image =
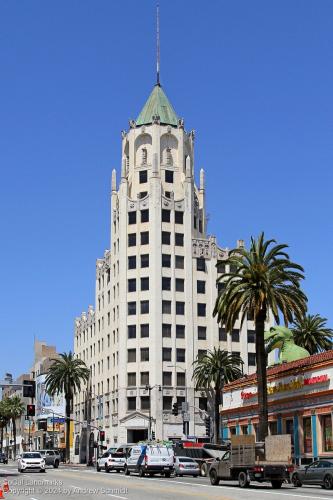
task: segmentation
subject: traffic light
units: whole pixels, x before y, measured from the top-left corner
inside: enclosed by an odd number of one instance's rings
[[[210,417],[206,417],[205,420],[206,436],[210,437],[211,433],[211,422]]]
[[[173,415],[178,416],[178,403],[176,402],[174,403],[173,404],[172,413]]]
[[[28,404],[27,407],[27,415],[28,417],[33,416],[31,417],[35,416],[35,405],[31,404]]]
[[[36,386],[36,382],[33,380],[23,380],[23,397],[35,398]]]
[[[151,436],[152,440],[155,440],[155,431],[152,431],[152,435]]]
[[[102,443],[105,439],[105,432],[106,431],[103,430],[99,431],[99,438]]]

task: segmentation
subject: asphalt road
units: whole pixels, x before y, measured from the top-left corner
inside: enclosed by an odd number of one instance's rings
[[[15,464],[4,465],[0,465],[0,484],[3,485],[4,480],[8,478],[10,493],[4,493],[4,497],[10,499],[44,500],[48,499],[61,500],[71,497],[75,500],[99,500],[103,499],[138,500],[175,500],[189,498],[207,500],[287,500],[301,499],[312,500],[332,500],[333,492],[310,486],[295,488],[289,485],[284,485],[280,491],[272,490],[269,485],[261,485],[253,483],[248,489],[241,489],[234,483],[223,482],[218,486],[212,486],[207,478],[174,478],[165,478],[160,476],[140,478],[136,475],[126,476],[122,473],[111,472],[111,473],[100,472],[82,467],[63,466],[58,469],[48,468],[46,473],[30,472],[19,474]]]

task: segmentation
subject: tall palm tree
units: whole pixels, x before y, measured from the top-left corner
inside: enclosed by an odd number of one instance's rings
[[[0,453],[2,453],[3,449],[3,443],[4,429],[6,428],[8,421],[8,415],[5,403],[5,399],[4,399],[0,401]]]
[[[7,416],[8,420],[10,420],[12,424],[13,442],[14,442],[13,451],[14,449],[13,457],[15,460],[16,452],[16,439],[17,435],[16,424],[16,420],[24,414],[25,410],[25,406],[21,399],[19,395],[14,395],[13,397],[7,397],[4,401],[5,409]]]
[[[85,363],[80,358],[75,358],[73,353],[70,350],[69,352],[60,354],[60,358],[52,360],[53,362],[49,369],[45,379],[47,392],[51,395],[63,393],[65,398],[65,403],[66,407],[65,411],[66,415],[66,460],[69,461],[70,455],[70,417],[72,404],[74,393],[79,392],[81,387],[82,382],[86,383],[89,378],[90,372]]]
[[[222,402],[222,393],[224,384],[232,381],[242,376],[241,366],[243,362],[239,354],[231,354],[224,350],[214,347],[214,350],[209,350],[203,355],[197,358],[194,362],[194,366],[193,377],[197,391],[203,388],[209,391],[214,391],[214,402],[215,442],[220,443],[220,412],[219,407]]]
[[[275,240],[265,240],[262,232],[257,239],[251,238],[250,249],[238,248],[230,251],[228,259],[224,263],[229,264],[231,268],[230,272],[219,278],[225,280],[225,287],[218,296],[213,313],[217,318],[218,322],[225,325],[227,331],[231,332],[237,319],[240,317],[242,325],[247,315],[253,316],[255,324],[257,376],[258,392],[259,420],[258,434],[259,440],[264,440],[268,433],[267,378],[266,373],[267,359],[265,351],[264,330],[269,311],[271,312],[277,324],[280,324],[280,313],[286,326],[293,321],[294,314],[300,316],[304,314],[306,309],[307,298],[300,288],[300,281],[304,279],[303,268],[299,265],[290,261],[289,255],[284,251],[288,246],[284,244],[276,244]]]
[[[320,352],[329,350],[333,348],[333,329],[327,328],[326,323],[327,319],[322,317],[318,314],[314,315],[308,314],[301,317],[297,317],[294,321],[291,329],[293,333],[295,344],[306,349],[311,354],[315,354]]]

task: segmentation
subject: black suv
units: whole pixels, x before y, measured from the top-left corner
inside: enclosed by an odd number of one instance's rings
[[[7,456],[3,453],[0,453],[0,463],[7,464],[8,464],[8,460]]]

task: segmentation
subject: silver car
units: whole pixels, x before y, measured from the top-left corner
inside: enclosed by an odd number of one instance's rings
[[[295,487],[300,487],[304,484],[315,485],[320,485],[324,488],[328,490],[333,488],[333,459],[321,459],[316,461],[315,461],[308,465],[304,465],[299,467],[292,475],[291,480]]]
[[[200,472],[200,468],[198,463],[193,459],[189,457],[176,456],[175,459],[174,469],[175,471],[175,475],[178,476],[182,477],[184,475],[191,475],[195,477],[199,476]]]

